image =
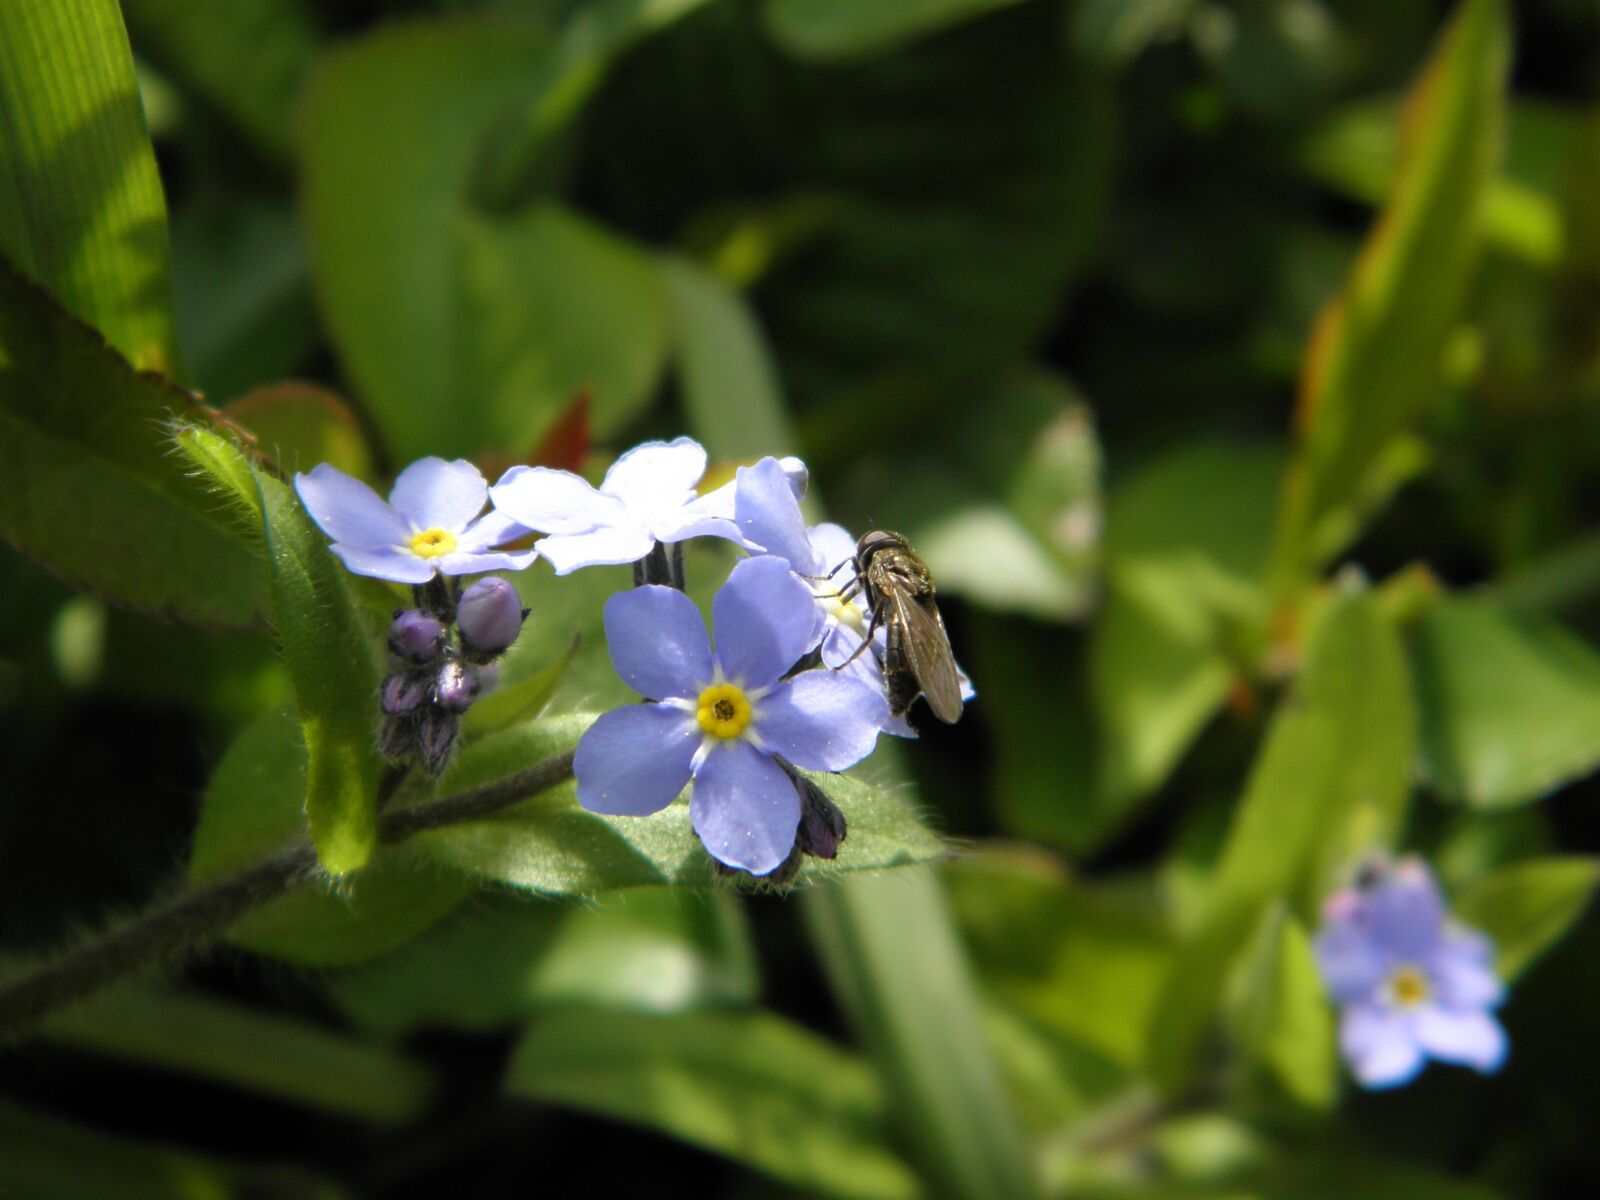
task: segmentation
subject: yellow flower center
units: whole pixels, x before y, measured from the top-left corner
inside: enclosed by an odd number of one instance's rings
[[[411,539],[410,548],[413,554],[423,558],[435,558],[453,553],[457,547],[457,536],[452,532],[436,527],[415,534]]]
[[[1390,989],[1394,1001],[1399,1007],[1410,1008],[1423,1003],[1429,996],[1429,986],[1426,977],[1421,970],[1414,966],[1404,965],[1396,969],[1390,977]]]
[[[697,718],[700,727],[709,734],[722,739],[731,739],[740,735],[750,722],[752,711],[751,704],[741,689],[734,684],[722,684],[709,687],[702,691],[698,701]]]
[[[818,597],[829,615],[841,624],[850,628],[859,633],[864,631],[865,625],[861,610],[853,603],[844,599],[835,591]]]

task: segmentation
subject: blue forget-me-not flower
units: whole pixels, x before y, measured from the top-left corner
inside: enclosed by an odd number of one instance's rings
[[[295,478],[296,491],[315,522],[333,541],[332,549],[353,573],[401,583],[424,584],[438,575],[465,575],[501,569],[520,570],[533,563],[535,550],[506,551],[495,548],[528,532],[497,511],[481,515],[488,497],[488,486],[479,471],[470,462],[429,457],[410,464],[396,479],[387,503],[364,483],[325,463]]]
[[[700,840],[719,862],[761,876],[778,869],[794,849],[803,798],[775,756],[806,770],[841,771],[870,754],[884,719],[883,693],[848,675],[815,669],[782,678],[817,643],[818,611],[809,590],[779,558],[752,558],[739,563],[713,600],[714,652],[698,609],[680,590],[650,584],[614,595],[606,603],[604,617],[609,651],[619,676],[649,701],[602,714],[579,741],[574,767],[580,804],[603,814],[647,815],[665,808],[692,778],[691,821]]]
[[[703,448],[690,438],[680,437],[670,442],[648,442],[627,451],[611,466],[598,490],[573,472],[543,467],[514,466],[490,489],[496,508],[514,521],[547,535],[538,544],[539,553],[562,575],[584,567],[635,562],[646,556],[657,542],[673,543],[699,536],[738,537],[732,522],[732,495],[699,496],[695,490],[708,462]]]
[[[743,547],[754,554],[773,556],[787,561],[793,571],[809,584],[819,616],[817,649],[825,666],[856,676],[866,687],[883,690],[882,659],[886,649],[886,631],[880,627],[873,635],[873,647],[862,650],[872,616],[862,587],[847,599],[843,594],[853,579],[850,569],[856,554],[856,540],[842,527],[831,522],[807,527],[792,488],[785,483],[790,474],[785,463],[769,457],[737,471],[734,513]],[[883,730],[901,736],[917,736],[904,715],[891,715],[885,705]],[[963,700],[970,700],[974,694],[964,674],[962,678]]]
[[[1324,905],[1323,922],[1315,938],[1315,954],[1325,985],[1340,1008],[1339,1045],[1356,1080],[1368,1088],[1394,1087],[1413,1080],[1428,1058],[1469,1066],[1487,1074],[1499,1069],[1507,1053],[1507,1038],[1493,1011],[1503,1002],[1504,988],[1494,972],[1492,946],[1484,936],[1451,920],[1430,869],[1415,857],[1392,863],[1377,863],[1364,867],[1356,883],[1333,894]]]

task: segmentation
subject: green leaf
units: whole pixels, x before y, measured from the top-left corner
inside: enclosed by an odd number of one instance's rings
[[[848,880],[807,893],[803,901],[810,932],[835,993],[884,1076],[899,1132],[942,1193],[965,1200],[1023,1200],[1042,1195],[1019,1123],[1004,1089],[996,1061],[986,1039],[979,1000],[943,895],[932,872],[920,869]]]
[[[386,1036],[402,1036],[427,1025],[489,1032],[551,1007],[580,1003],[598,1008],[667,1013],[702,1007],[752,1004],[759,989],[754,952],[741,907],[732,896],[698,894],[680,889],[644,888],[611,892],[596,902],[562,903],[509,895],[466,908],[413,944],[381,960],[324,979],[341,1008],[364,1027]]]
[[[320,863],[332,875],[342,875],[364,866],[376,845],[375,792],[381,764],[375,748],[376,695],[379,681],[370,638],[347,588],[342,565],[334,559],[323,536],[285,484],[258,471],[256,480],[261,499],[265,548],[270,569],[273,625],[291,684],[307,757],[305,809]]]
[[[1153,904],[1139,904],[1068,878],[1058,861],[1032,850],[985,849],[945,866],[952,908],[984,985],[1047,1028],[1125,1068],[1136,1067],[1143,1053],[1146,1027],[1173,956],[1173,938],[1155,917]]]
[[[589,390],[591,424],[601,435],[622,427],[649,400],[666,362],[671,320],[662,281],[649,257],[637,247],[557,205],[542,205],[516,217],[498,221],[468,218],[459,222],[463,316],[461,369],[472,384],[472,406],[458,413],[487,445],[530,447],[579,391]]]
[[[549,185],[551,160],[558,160],[560,140],[604,80],[610,61],[643,37],[663,29],[699,8],[706,0],[587,0],[571,6],[548,54],[530,80],[526,100],[502,120],[475,173],[471,191],[489,210],[508,211]]]
[[[426,1110],[435,1086],[430,1072],[384,1048],[368,1045],[309,1024],[204,995],[138,984],[101,994],[88,1003],[51,1017],[41,1030],[52,1041],[219,1082],[342,1116],[389,1124],[412,1122]]]
[[[22,272],[45,286],[72,314],[91,325],[138,368],[177,373],[165,201],[146,127],[127,37],[116,0],[54,0],[50,3],[0,5],[0,110],[8,115],[0,130],[0,248]]]
[[[1518,98],[1508,106],[1508,153],[1504,171],[1489,182],[1483,209],[1483,236],[1489,246],[1539,267],[1554,267],[1563,257],[1566,235],[1554,171],[1540,169],[1546,161],[1562,159],[1575,137],[1576,114],[1550,104]],[[1356,199],[1379,204],[1390,193],[1400,152],[1397,134],[1398,98],[1359,101],[1341,108],[1309,130],[1299,154],[1308,172]],[[1517,152],[1526,146],[1539,152],[1536,160]]]
[[[314,308],[304,246],[289,201],[218,189],[193,196],[173,215],[173,265],[179,340],[193,385],[220,401],[257,386],[278,381],[302,368],[322,339]]]
[[[1264,1072],[1276,1085],[1268,1101],[1280,1103],[1279,1095],[1309,1109],[1324,1110],[1337,1098],[1338,1070],[1333,1015],[1306,929],[1279,904],[1270,909],[1262,921],[1255,952],[1248,967],[1244,993],[1234,1015],[1234,1035],[1245,1069]]]
[[[706,887],[714,882],[713,864],[694,834],[682,799],[653,817],[605,817],[582,810],[571,782],[483,820],[421,834],[414,842],[435,861],[514,887],[545,894],[586,896],[617,888],[666,884]],[[905,801],[886,788],[872,787],[848,776],[814,776],[847,817],[850,832],[833,863],[808,858],[798,878],[802,882],[841,872],[877,869],[933,859],[945,853],[942,841],[924,826]],[[537,721],[490,736],[468,747],[439,783],[440,794],[448,794],[505,777],[538,761],[574,747],[595,714],[573,714]]]
[[[290,119],[293,99],[319,48],[319,38],[303,0],[232,0],[224,6],[205,0],[124,0],[123,8],[140,55],[158,64],[167,75],[201,96],[276,159],[287,159],[290,149]]]
[[[302,94],[297,131],[303,179],[303,210],[317,295],[342,362],[399,460],[474,451],[490,439],[472,411],[460,367],[466,330],[461,314],[462,252],[459,234],[464,188],[476,146],[489,122],[522,95],[549,44],[547,34],[516,22],[460,20],[442,24],[395,24],[323,56]]]
[[[1417,626],[1412,646],[1412,662],[1421,721],[1421,763],[1428,781],[1442,793],[1478,808],[1498,809],[1535,800],[1600,765],[1600,653],[1553,621],[1516,617],[1482,602],[1454,598],[1437,605]]]
[[[712,275],[684,258],[665,258],[660,267],[673,310],[677,342],[677,376],[686,422],[714,458],[735,461],[754,461],[766,455],[782,456],[797,449],[796,435],[789,420],[777,374],[761,330],[747,302]]]
[[[352,962],[382,955],[418,936],[456,906],[473,889],[471,879],[422,860],[409,846],[384,849],[365,869],[334,884],[315,880],[252,911],[228,931],[230,941],[259,953],[317,967]],[[288,713],[266,713],[242,731],[227,751],[208,784],[190,855],[188,874],[198,884],[246,868],[285,844],[306,835],[306,754],[298,722]]]
[[[1415,747],[1415,715],[1399,637],[1368,591],[1337,593],[1312,631],[1300,679],[1279,709],[1257,759],[1213,876],[1200,926],[1184,948],[1166,984],[1150,1025],[1149,1061],[1152,1074],[1165,1091],[1178,1091],[1191,1079],[1233,962],[1273,902],[1296,898],[1298,914],[1307,917],[1342,865],[1357,853],[1395,837],[1402,823]]]
[[[1274,491],[1282,460],[1271,447],[1201,442],[1156,460],[1111,493],[1105,543],[1107,593],[1103,612],[1089,634],[1089,686],[1100,733],[1099,791],[1105,831],[1126,813],[1132,801],[1159,786],[1225,698],[1252,630],[1260,625],[1264,600],[1259,583],[1270,538]]]
[[[1442,356],[1471,282],[1481,238],[1481,213],[1498,154],[1504,115],[1509,33],[1504,0],[1464,0],[1407,101],[1401,163],[1388,201],[1340,296],[1321,313],[1307,351],[1297,418],[1303,446],[1287,477],[1274,557],[1275,576],[1281,588],[1292,588],[1339,552],[1398,481],[1391,463],[1393,448],[1440,390]]]
[[[855,0],[766,0],[765,14],[769,30],[779,43],[795,54],[827,59],[878,51],[1011,4],[1019,0],[877,0],[871,4]]]
[[[343,361],[398,458],[529,447],[582,388],[592,392],[591,421],[602,436],[623,426],[650,397],[664,367],[670,331],[668,304],[654,264],[641,249],[552,203],[496,218],[470,207],[473,166],[507,135],[501,123],[520,104],[536,104],[547,70],[572,50],[535,27],[498,18],[391,26],[325,58],[306,89],[300,127],[311,260],[317,291]],[[572,70],[583,87],[615,40],[602,36]]]
[[[147,1140],[117,1137],[36,1114],[9,1103],[0,1103],[0,1191],[32,1200],[216,1200],[245,1194],[265,1200],[338,1200],[346,1194],[329,1181],[295,1168],[226,1162]]]
[[[862,1062],[798,1026],[766,1013],[694,1013],[668,1017],[575,1010],[552,1013],[536,1022],[515,1050],[507,1081],[513,1094],[644,1125],[730,1157],[814,1195],[865,1200],[897,1200],[922,1194],[915,1177],[887,1145],[884,1098],[872,1073]]]
[[[1483,876],[1456,898],[1455,915],[1463,922],[1487,934],[1495,942],[1498,972],[1508,982],[1513,981],[1586,912],[1600,878],[1600,858],[1568,856],[1532,859],[1506,866]]]
[[[52,298],[0,260],[0,479],[0,536],[80,588],[118,604],[207,624],[245,626],[255,622],[263,594],[257,565],[247,542],[239,539],[205,487],[187,476],[185,465],[172,455],[165,430],[174,416],[192,412],[191,396],[153,376],[139,373],[89,329],[64,312]],[[18,7],[0,21],[17,19]]]
[[[504,729],[539,714],[549,702],[565,675],[580,646],[580,639],[576,633],[565,651],[545,667],[510,683],[505,683],[478,700],[463,718],[461,731],[469,740]]]

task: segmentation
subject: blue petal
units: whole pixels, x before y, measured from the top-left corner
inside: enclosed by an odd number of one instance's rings
[[[1431,982],[1440,1002],[1450,1008],[1484,1008],[1498,1006],[1504,999],[1504,988],[1484,950],[1488,943],[1476,934],[1451,932],[1439,945],[1426,967]]]
[[[1367,921],[1380,947],[1396,961],[1423,962],[1430,956],[1442,935],[1444,912],[1443,902],[1430,871],[1418,859],[1405,859],[1394,866],[1377,886],[1365,893],[1363,899]]]
[[[736,523],[720,517],[705,515],[692,504],[669,512],[656,514],[650,519],[648,527],[655,540],[667,543],[681,542],[696,537],[713,536],[741,542]]]
[[[807,770],[842,771],[870,755],[889,712],[882,691],[864,686],[852,676],[823,669],[803,672],[758,701],[753,726],[767,748]]]
[[[793,847],[800,816],[800,800],[792,781],[772,760],[745,741],[730,741],[714,748],[697,771],[691,798],[691,817],[696,832],[711,855],[723,863],[761,876],[781,865]]]
[[[703,737],[692,712],[672,706],[645,703],[617,709],[601,715],[580,739],[573,764],[580,804],[593,813],[646,816],[667,806],[690,780],[692,759]]]
[[[600,527],[634,523],[623,504],[614,497],[601,494],[580,477],[570,472],[541,467],[518,466],[509,469],[490,490],[490,496],[497,510],[528,529],[558,535],[583,533]]]
[[[465,460],[447,461],[437,457],[428,457],[412,463],[398,476],[390,493],[390,504],[418,529],[442,528],[459,533],[482,511],[488,496],[487,485],[477,468]]]
[[[680,437],[670,442],[647,442],[628,451],[618,459],[607,473],[600,489],[604,494],[616,497],[638,512],[650,512],[658,509],[679,507],[694,498],[694,487],[704,473],[706,466],[706,453],[699,443],[687,437]]]
[[[1331,917],[1322,924],[1314,940],[1315,957],[1323,981],[1330,995],[1337,1001],[1346,1002],[1371,997],[1386,976],[1387,963],[1362,923],[1350,917]]]
[[[735,512],[740,534],[747,543],[767,553],[787,560],[794,570],[803,574],[819,574],[818,563],[800,509],[783,468],[775,458],[766,457],[752,467],[740,467],[736,474]]]
[[[739,562],[713,600],[713,624],[717,657],[727,677],[747,688],[764,687],[774,682],[817,644],[820,618],[813,594],[790,570],[786,560],[762,556]]]
[[[1423,1050],[1436,1059],[1472,1067],[1485,1074],[1497,1071],[1506,1059],[1508,1043],[1504,1030],[1493,1016],[1481,1010],[1452,1010],[1440,1005],[1429,1005],[1413,1015],[1416,1040]]]
[[[522,551],[458,552],[435,560],[440,574],[452,576],[474,574],[500,570],[520,571],[527,568],[538,557],[537,550],[530,549]]]
[[[424,559],[396,546],[370,549],[335,543],[330,548],[353,574],[403,583],[424,583],[434,577],[437,559]]]
[[[471,553],[482,552],[528,535],[531,531],[501,512],[491,510],[467,527],[459,536],[458,545],[461,550]]]
[[[322,530],[335,541],[352,547],[374,549],[408,544],[412,533],[404,519],[384,502],[370,487],[324,462],[308,473],[296,475],[295,487],[307,511]]]
[[[639,694],[657,700],[672,697],[695,698],[711,682],[712,660],[708,636],[698,608],[684,593],[668,586],[647,585],[611,595],[604,607],[604,623],[609,653],[618,675]]]
[[[655,542],[642,527],[628,525],[575,534],[552,535],[537,542],[535,547],[541,557],[549,561],[559,576],[584,567],[600,565],[615,565],[637,561],[649,553]]]
[[[843,565],[853,562],[856,551],[857,541],[843,527],[833,523],[822,523],[808,529],[808,538],[811,545],[814,559],[819,563],[822,573],[843,567],[834,578],[839,581],[841,587],[850,580],[850,570]]]
[[[1357,1081],[1366,1087],[1376,1089],[1395,1087],[1411,1081],[1424,1065],[1425,1058],[1417,1044],[1411,1021],[1406,1015],[1374,1005],[1352,1004],[1342,1011],[1339,1034],[1340,1048]]]

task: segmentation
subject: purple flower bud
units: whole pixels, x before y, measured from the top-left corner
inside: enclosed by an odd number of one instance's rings
[[[381,705],[384,713],[389,716],[400,716],[412,711],[426,701],[430,679],[427,675],[409,671],[400,671],[386,677],[381,687]]]
[[[423,766],[427,773],[434,776],[441,774],[447,764],[459,731],[459,718],[455,713],[442,710],[435,705],[422,710],[421,717],[416,726],[417,747],[420,752]]]
[[[388,641],[389,647],[396,656],[417,663],[426,663],[438,657],[445,644],[446,632],[442,623],[432,616],[417,610],[402,610],[396,613],[389,630]]]
[[[480,691],[480,682],[476,673],[471,667],[451,657],[440,667],[434,681],[434,698],[437,706],[454,713],[460,713],[469,708]]]
[[[803,776],[795,776],[802,798],[802,816],[797,832],[797,844],[804,853],[819,858],[832,860],[836,857],[839,845],[847,836],[847,823],[843,814],[815,784]]]
[[[379,733],[379,751],[385,758],[396,760],[406,758],[413,748],[415,736],[414,722],[410,718],[400,717],[389,717],[384,720]]]
[[[457,619],[464,645],[477,657],[492,657],[506,650],[517,638],[526,614],[516,589],[505,579],[488,575],[473,584],[462,594],[458,605]]]

